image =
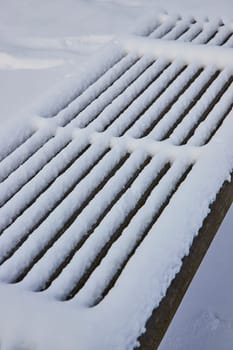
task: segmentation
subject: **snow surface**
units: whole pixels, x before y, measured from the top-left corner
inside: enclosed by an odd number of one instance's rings
[[[58,1],[55,10],[53,1],[41,1],[39,5],[32,1],[25,0],[20,2],[12,1],[1,1],[0,22],[0,80],[3,92],[0,96],[1,122],[5,123],[7,119],[13,120],[17,127],[20,119],[19,134],[35,132],[27,142],[29,145],[19,152],[21,158],[15,153],[13,163],[8,161],[9,157],[4,160],[5,164],[0,170],[2,180],[10,173],[12,164],[18,164],[27,158],[31,149],[30,142],[34,145],[48,141],[43,152],[38,150],[34,159],[35,164],[30,170],[30,174],[25,174],[20,166],[5,182],[7,187],[1,185],[4,189],[2,201],[8,200],[8,196],[13,195],[24,183],[27,176],[31,176],[36,187],[30,187],[39,191],[43,185],[34,175],[42,166],[44,174],[48,174],[45,163],[55,155],[57,151],[65,146],[63,153],[54,158],[50,170],[55,178],[59,170],[60,158],[64,157],[64,161],[75,155],[76,137],[71,141],[69,132],[59,137],[50,139],[54,133],[53,121],[48,121],[45,126],[51,125],[47,136],[43,131],[40,136],[42,120],[35,118],[33,130],[25,130],[25,124],[24,115],[11,117],[16,112],[27,105],[47,88],[63,78],[68,81],[67,86],[71,84],[74,67],[81,74],[84,69],[86,58],[93,55],[92,60],[97,60],[99,49],[115,34],[123,34],[133,28],[136,19],[140,18],[142,13],[146,14],[155,11],[154,1],[129,0],[125,1]],[[89,337],[94,328],[102,337],[96,337],[95,348],[116,348],[123,349],[123,344],[127,338],[129,348],[136,341],[130,336],[143,327],[143,319],[141,324],[133,324],[130,330],[125,323],[119,327],[109,314],[108,299],[102,306],[101,313],[92,314],[90,322],[89,312],[80,308],[80,304],[88,305],[93,303],[101,289],[93,290],[93,284],[105,282],[99,279],[97,275],[106,276],[113,271],[109,269],[111,261],[105,260],[89,281],[76,300],[79,305],[79,316],[74,311],[74,303],[68,304],[67,309],[61,304],[57,307],[48,293],[49,303],[41,303],[40,298],[24,292],[23,286],[20,295],[15,294],[14,288],[6,288],[3,283],[0,290],[1,300],[11,299],[12,305],[10,310],[6,302],[1,305],[1,313],[10,320],[11,325],[10,330],[7,322],[1,323],[1,328],[4,335],[4,341],[1,345],[3,349],[10,349],[20,346],[25,349],[35,346],[42,349],[46,348],[74,349],[79,339],[80,349],[84,349],[88,346],[85,342]],[[198,274],[185,299],[166,337],[161,345],[161,349],[176,349],[195,349],[199,348],[212,349],[223,348],[227,350],[232,348],[232,322],[233,316],[232,309],[229,305],[231,298],[232,285],[229,278],[223,279],[223,273],[217,275],[221,262],[223,271],[231,265],[230,254],[230,248],[231,238],[223,238],[219,235],[215,241],[222,239],[211,258],[207,257],[207,268]],[[176,12],[180,8],[185,13],[196,13],[203,17],[203,13],[217,16],[222,15],[227,18],[232,8],[231,2],[226,0],[218,3],[213,6],[211,1],[196,1],[192,4],[179,0],[173,1],[168,0],[156,3],[157,7],[164,6]],[[232,122],[230,118],[226,124],[224,133],[218,133],[216,141],[211,151],[220,155],[226,153],[222,165],[222,176],[217,179],[218,186],[227,177],[230,170],[229,158],[231,153],[227,146],[226,137],[231,145],[231,134]],[[160,292],[160,297],[175,272],[179,268],[181,252],[174,253],[174,259],[170,268],[171,275],[165,277],[169,280],[163,281],[164,273],[160,270],[161,278],[160,283],[152,280],[147,275],[144,290],[148,290],[163,286]],[[140,259],[145,248],[148,254],[148,262],[154,258],[154,250],[148,249],[157,242],[158,255],[164,242],[162,238],[166,226],[162,219],[159,224],[161,233],[157,236],[152,235],[140,249],[140,253],[135,259]],[[124,101],[119,100],[105,109],[102,113],[101,118],[90,124],[90,130],[101,131],[112,112],[117,110]],[[116,290],[111,293],[112,301],[119,299],[124,290],[119,286],[127,284],[127,273],[135,274],[133,262],[122,277]],[[11,201],[5,210],[6,214],[1,219],[1,225],[7,225],[17,210],[17,200],[12,207]],[[124,113],[106,130],[116,136],[122,133]],[[43,267],[38,264],[28,275],[25,284],[36,289],[39,282],[37,278],[33,283],[33,273]],[[203,132],[200,128],[190,141],[191,146],[202,143]],[[106,104],[110,94],[106,94],[100,106],[94,105],[90,110],[90,117]],[[116,315],[115,320],[128,306],[123,302],[121,306],[113,303],[113,310]],[[123,337],[115,337],[113,346],[109,337],[104,338],[106,323],[110,333],[119,334]],[[13,262],[9,263],[18,266],[30,257],[24,256],[22,250],[22,255],[18,254]],[[138,144],[127,137],[124,141],[128,149],[137,149]],[[166,61],[156,62],[149,68],[155,72],[161,70]],[[135,318],[138,311],[141,316],[142,310],[135,310],[133,306],[128,311],[128,319]],[[150,136],[156,139],[161,138],[164,128],[160,126],[161,130],[155,129]],[[144,159],[143,153],[135,151],[131,157],[140,162]],[[144,146],[151,150],[152,155],[156,152],[158,145],[150,142]],[[18,228],[23,226],[15,224],[15,229],[11,232],[16,238],[23,234]],[[83,214],[94,218],[96,214],[90,205]],[[177,154],[170,146],[162,151],[176,158]],[[6,279],[11,278],[12,266],[8,272],[7,265],[2,274]],[[58,284],[51,289],[51,295],[56,295],[62,291]],[[147,82],[149,78],[149,74],[139,81],[133,83],[135,87]],[[129,131],[128,136],[137,136],[138,123]],[[150,312],[149,304],[141,306],[145,318]],[[9,249],[7,236],[3,235],[1,239],[5,242],[0,248]],[[196,160],[200,157],[191,149],[188,159]],[[126,78],[119,87],[119,92],[131,82]],[[126,115],[133,115],[138,105],[132,105]],[[210,181],[208,189],[202,189],[212,194],[214,183]],[[203,210],[208,210],[208,203],[204,203],[200,210],[200,218],[203,214]],[[118,243],[124,245],[129,229]],[[32,235],[26,245],[37,244]],[[193,199],[200,203],[200,189]],[[83,143],[78,147],[82,148],[87,145],[87,140],[84,134]],[[104,191],[110,195],[109,189],[113,190],[110,182]],[[181,250],[188,250],[188,242],[183,239],[184,245]],[[232,215],[229,214],[225,224],[230,226]],[[58,185],[54,182],[53,196],[57,193]],[[230,102],[232,93],[230,89],[226,100]],[[152,56],[145,58],[145,65],[152,60]],[[15,320],[15,315],[23,315],[24,322],[19,318]],[[1,145],[5,144],[3,127],[1,131],[3,135]],[[4,156],[8,151],[2,148],[0,153]],[[29,199],[30,194],[25,186],[25,194]],[[89,79],[94,79],[95,72],[91,72]],[[130,157],[124,165],[127,169],[127,162],[134,162]],[[201,301],[198,302],[195,293],[199,293]],[[131,293],[130,288],[126,294],[131,299]],[[99,322],[100,314],[106,322]],[[67,322],[73,326],[69,329],[65,326]],[[59,252],[59,243],[53,247]],[[103,70],[105,69],[107,62],[102,62]],[[83,254],[85,258],[85,250],[92,248],[85,246]],[[118,142],[116,138],[112,143],[118,146]],[[196,185],[199,190],[201,184],[197,181]],[[113,60],[119,60],[116,56],[112,55]],[[183,63],[178,61],[177,65],[181,67]],[[198,69],[195,65],[189,71]],[[174,212],[175,208],[171,206],[169,210]],[[75,163],[72,171],[76,174]],[[24,309],[25,302],[30,308]],[[130,95],[130,87],[128,87],[128,99]],[[224,284],[228,288],[218,288]],[[66,336],[69,342],[63,343]],[[209,179],[213,176],[210,169]],[[136,295],[139,301],[142,295]],[[153,97],[148,94],[148,101]],[[173,247],[163,248],[168,251]],[[145,273],[137,270],[136,274]],[[141,62],[137,61],[140,70]],[[92,156],[90,148],[87,152]],[[106,172],[109,165],[107,161],[106,166]],[[28,223],[22,219],[23,225]],[[215,274],[209,276],[214,269]],[[181,226],[179,233],[183,234]],[[57,327],[51,327],[55,322]],[[55,339],[55,344],[49,342]],[[43,284],[43,275],[40,282]],[[185,203],[185,198],[180,198]],[[192,223],[197,226],[197,221]],[[18,344],[21,339],[23,344]],[[215,66],[207,69],[215,69]],[[134,74],[138,74],[137,68]],[[229,77],[227,72],[225,79]],[[177,102],[177,108],[181,108]],[[122,332],[123,327],[126,333]],[[131,58],[126,56],[126,60]],[[114,259],[114,254],[110,257]],[[186,304],[186,309],[182,308]]]

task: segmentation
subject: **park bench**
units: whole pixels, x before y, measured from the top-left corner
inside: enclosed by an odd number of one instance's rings
[[[0,342],[24,340],[26,350],[34,346],[61,349],[92,349],[128,349],[154,350],[159,344],[175,312],[233,199],[233,184],[231,175],[233,166],[233,23],[210,19],[161,13],[146,19],[133,33],[113,40],[87,65],[82,75],[73,77],[53,91],[22,119],[21,123],[1,132],[0,194],[0,293],[1,303],[0,322],[3,333],[0,337]],[[7,337],[9,326],[14,330],[13,340]]]

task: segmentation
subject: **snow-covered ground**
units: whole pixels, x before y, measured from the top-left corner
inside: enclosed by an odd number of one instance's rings
[[[232,250],[233,238],[232,232],[233,220],[233,208],[232,206],[204,259],[185,296],[160,346],[159,350],[168,350],[172,349],[177,350],[195,349],[216,350],[222,349],[229,350],[233,349],[233,305],[232,301],[233,289],[233,285],[232,278],[230,278],[233,264]]]
[[[81,72],[86,61],[89,57],[94,58],[97,51],[115,35],[122,34],[130,31],[141,17],[147,15],[158,8],[164,7],[170,11],[228,17],[232,13],[233,7],[231,0],[220,1],[214,4],[211,0],[193,0],[188,2],[183,0],[161,0],[157,1],[149,0],[78,0],[43,0],[39,2],[28,0],[0,0],[0,119],[2,124],[8,121],[19,122],[17,115],[20,110],[29,105],[48,89],[61,80],[69,78],[75,70]],[[220,349],[229,350],[233,348],[233,304],[232,300],[233,282],[230,278],[233,261],[231,249],[233,239],[231,232],[233,213],[233,208],[229,213],[200,268],[181,305],[160,347],[161,350],[176,350],[195,349],[216,350]]]

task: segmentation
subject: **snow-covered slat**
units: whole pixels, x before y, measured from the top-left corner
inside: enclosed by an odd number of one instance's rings
[[[39,130],[29,137],[22,145],[18,147],[9,155],[0,162],[0,180],[1,182],[5,180],[10,174],[12,172],[22,164],[30,157],[45,143],[51,138],[53,137],[53,135],[54,129],[53,131],[48,128],[49,129],[43,130]]]
[[[125,191],[121,189],[130,187],[134,183],[141,172],[145,173],[144,169],[150,160],[144,151],[139,150],[132,154],[121,167],[113,178],[111,178],[101,191],[98,193],[77,218],[74,222],[54,244],[50,248],[44,256],[33,267],[24,280],[24,284],[28,285],[34,290],[38,290],[45,289],[59,273],[69,262],[75,253],[92,233],[96,227],[100,225],[101,222],[108,212],[110,212],[114,206],[124,194]]]
[[[211,45],[194,45],[191,43],[184,43],[180,41],[176,40],[163,40],[159,39],[149,40],[145,38],[134,37],[130,36],[126,36],[121,39],[124,46],[126,50],[132,50],[137,51],[141,55],[147,54],[152,55],[156,58],[161,57],[166,57],[172,61],[178,59],[182,60],[187,64],[193,64],[195,61],[203,66],[211,65],[215,64],[219,69],[223,69],[227,66],[231,66],[232,61],[233,57],[233,50],[229,49],[229,48]]]
[[[87,281],[83,288],[76,295],[75,300],[84,305],[90,307],[95,305],[100,302],[113,286],[116,282],[118,276],[130,258],[135,252],[137,248],[142,241],[148,235],[155,222],[159,217],[166,206],[168,205],[171,198],[191,170],[190,166],[184,163],[177,162],[173,164],[171,168],[151,193],[145,204],[133,218],[129,224],[124,230],[118,240],[114,242],[110,249]]]
[[[107,214],[102,222],[95,230],[91,236],[73,257],[71,261],[48,289],[48,293],[60,299],[67,299],[76,282],[83,276],[90,265],[97,257],[104,248],[106,244],[111,244],[114,237],[117,238],[123,228],[132,217],[135,216],[140,208],[149,196],[154,187],[167,170],[165,163],[163,158],[155,156],[154,158],[125,193],[118,203],[113,207],[112,211]],[[145,181],[145,176],[147,176],[148,181]],[[74,268],[76,272],[74,274]],[[77,266],[79,267],[77,271]]]
[[[156,29],[151,33],[150,32],[149,38],[155,38],[157,39],[162,37],[166,34],[168,33],[175,27],[176,21],[175,19],[168,19],[163,23]]]
[[[203,28],[201,24],[198,22],[190,26],[189,30],[188,30],[180,36],[177,40],[185,42],[189,42],[193,41],[196,36],[200,34]]]
[[[144,198],[145,202],[141,208],[137,208],[135,215],[128,220],[127,216],[122,225],[111,234],[111,238],[106,242],[98,229],[95,233],[96,237],[92,235],[93,241],[89,240],[66,269],[59,279],[54,282],[49,291],[51,293],[59,299],[68,299],[73,297],[91,278],[92,273],[99,265],[104,257],[108,256],[109,268],[113,276],[119,270],[121,265],[126,264],[127,260],[144,238],[167,204],[174,191],[177,190],[178,181],[182,178],[182,171],[179,165],[179,170],[171,170],[159,181],[158,185],[151,189],[146,198]],[[110,276],[106,274],[103,270],[103,279],[97,283],[95,293],[100,293],[104,292],[98,288],[103,280],[103,287],[112,283]],[[66,290],[61,293],[64,281],[66,285],[70,286],[70,290]],[[93,261],[90,267],[90,261],[87,261],[87,256],[93,256]],[[73,266],[80,266],[76,273]],[[87,306],[93,306],[94,302],[93,301]],[[95,252],[97,246],[100,252]],[[115,249],[120,248],[117,254]],[[109,228],[107,230],[109,236]],[[98,228],[103,230],[103,227]],[[76,300],[79,300],[78,295]]]
[[[1,162],[6,158],[8,157],[13,153],[21,146],[26,142],[33,136],[36,131],[33,125],[32,124],[26,125],[23,124],[23,127],[19,128],[20,129],[15,138],[6,140],[8,142],[7,143],[4,148],[0,150],[0,162]],[[9,141],[9,145],[8,143]]]
[[[152,21],[152,18],[148,18],[148,23],[145,27],[140,30],[137,30],[136,35],[157,39],[168,40],[176,40],[186,42],[192,42],[196,44],[203,44],[219,46],[225,45],[226,46],[232,47],[231,44],[227,45],[226,43],[229,42],[230,44],[230,39],[233,34],[232,24],[227,22],[225,24],[221,19],[207,20],[196,18],[189,16],[184,16],[172,15],[166,14],[168,15],[159,15],[154,17],[154,21]],[[158,24],[153,27],[152,23]]]
[[[175,128],[182,120],[188,112],[189,109],[191,109],[193,104],[199,100],[199,96],[203,93],[201,92],[206,89],[209,85],[211,78],[215,76],[217,72],[216,67],[212,66],[209,66],[203,70],[200,74],[184,92],[178,99],[171,108],[158,123],[152,131],[147,135],[156,140],[162,140],[168,137],[172,132]]]
[[[64,81],[60,84],[59,89],[55,89],[55,94],[49,93],[45,99],[43,104],[39,106],[39,114],[45,118],[54,118],[64,110],[84,93],[84,91],[88,89],[104,76],[111,74],[113,67],[126,56],[126,52],[118,46],[110,44],[102,49],[104,53],[101,57],[101,59],[98,59],[99,55],[97,54],[95,57],[95,62],[93,66],[93,59],[91,64],[85,66],[84,72],[78,74],[68,79],[69,83],[64,83]],[[86,71],[89,71],[87,76]]]
[[[95,119],[98,115],[100,113],[109,105],[132,83],[146,70],[148,66],[152,64],[154,60],[152,57],[146,55],[142,57],[133,65],[105,91],[100,95],[98,99],[96,99],[83,111],[72,120],[71,125],[82,128],[86,127],[89,123]]]
[[[182,36],[186,32],[187,32],[190,27],[190,20],[188,19],[183,21],[178,22],[174,28],[162,37],[163,40],[176,40]]]
[[[189,138],[194,131],[200,120],[204,118],[209,113],[209,109],[213,108],[212,104],[215,104],[220,96],[225,92],[226,85],[230,84],[232,77],[232,68],[227,68],[222,71],[209,87],[203,94],[200,99],[189,112],[186,116],[176,128],[170,136],[170,139],[173,143],[178,145],[187,142]]]
[[[224,45],[224,44],[229,38],[232,34],[232,29],[226,26],[221,26],[218,31],[214,37],[208,42],[208,44],[213,45]]]
[[[146,37],[148,36],[153,32],[162,24],[161,19],[157,17],[158,18],[153,19],[152,24],[151,22],[149,26],[148,24],[144,27],[146,28],[138,28],[140,29],[133,32],[135,33],[133,34],[142,36]]]
[[[231,79],[231,85],[224,94],[219,101],[208,115],[205,121],[199,124],[195,131],[194,135],[192,136],[188,142],[188,145],[197,146],[201,146],[208,142],[211,136],[215,133],[219,126],[231,111],[233,107],[233,82],[232,84],[233,79]]]
[[[0,185],[0,207],[30,180],[53,158],[71,141],[70,135],[68,133],[60,132],[46,143],[16,170],[4,181]],[[67,159],[72,158],[70,154],[67,153]],[[72,147],[74,155],[77,151]],[[63,168],[66,163],[60,163]],[[57,163],[56,168],[57,168],[58,164]]]
[[[228,40],[225,42],[223,46],[232,48],[233,46],[233,30],[232,33]]]
[[[124,134],[135,122],[143,113],[147,114],[155,102],[159,97],[172,82],[180,72],[183,68],[183,62],[175,61],[167,67],[162,73],[157,80],[154,81],[124,112],[107,128],[107,133],[115,136],[119,136]],[[163,59],[158,60],[159,64],[163,64]]]
[[[125,149],[122,147],[104,153],[104,155],[98,163],[75,187],[72,191],[68,193],[64,200],[50,213],[40,227],[43,227],[42,232],[48,232],[43,236],[41,242],[39,236],[38,245],[33,248],[37,250],[44,245],[43,237],[47,240],[59,231],[59,235],[62,234],[65,225],[69,226],[78,214],[85,202],[88,203],[98,187],[104,185],[108,178],[113,176],[118,166],[125,154]],[[59,193],[55,193],[56,188],[59,192],[64,191],[65,186],[61,187],[64,176],[62,176],[55,181],[55,186],[51,186],[50,191],[46,192],[38,199],[36,204],[27,209],[23,215],[10,227],[4,233],[0,238],[0,258],[2,262],[10,255],[15,252],[15,254],[2,265],[0,271],[0,278],[5,276],[8,281],[17,279],[18,275],[22,272],[29,262],[30,257],[33,252],[29,249],[23,249],[24,243],[28,245],[25,241],[25,233],[28,238],[27,227],[28,229],[38,221],[38,216],[40,217],[47,213],[48,209],[51,205],[49,201],[53,202],[60,198]],[[8,265],[12,266],[12,264],[16,264],[11,274],[8,272],[6,277],[4,271],[6,271]],[[80,160],[79,165],[79,171],[82,175],[84,171],[84,166]],[[30,232],[30,242],[33,238],[37,230]],[[69,180],[72,181],[72,178],[67,175],[65,181]],[[79,159],[81,159],[87,162],[87,156]],[[18,249],[23,243],[23,245],[20,249],[16,250],[15,245]],[[31,220],[28,224],[28,216]],[[51,199],[51,191],[53,195]],[[101,153],[101,147],[99,152]],[[97,152],[95,152],[95,157]]]
[[[89,129],[98,131],[102,131],[108,128],[108,126],[112,124],[125,110],[130,108],[131,104],[136,102],[141,96],[144,92],[149,90],[151,85],[153,84],[157,86],[157,79],[166,68],[169,64],[168,60],[162,58],[157,60],[130,85],[124,92],[120,95],[108,106],[105,109],[93,122],[89,124]],[[128,114],[125,118],[129,119]],[[156,92],[158,94],[159,90],[158,88]],[[109,132],[113,135],[114,135],[114,132]],[[143,99],[145,102],[145,97]]]
[[[186,86],[192,79],[195,74],[199,71],[200,67],[198,64],[191,64],[180,73],[178,77],[166,88],[164,92],[148,110],[136,122],[126,133],[127,135],[138,138],[145,136],[150,132],[162,117],[164,112],[166,111],[168,107],[171,107],[174,102],[179,96],[183,91]]]
[[[82,152],[86,149],[87,143],[87,139],[79,140],[79,142],[75,140],[65,149],[48,163],[45,167],[18,192],[1,208],[0,224],[1,232],[13,222],[18,217],[19,221],[23,213],[27,216],[27,208],[29,209],[31,205],[36,208],[38,203],[38,201],[35,205],[35,201],[41,194],[43,198],[47,196],[49,197],[44,199],[44,205],[40,209],[42,213],[52,207],[53,202],[56,202],[82,175],[93,163],[96,160],[101,156],[103,150],[101,147],[97,153],[91,148],[87,150],[87,154],[84,154],[85,158],[84,161]],[[74,151],[81,155],[80,159],[75,160],[73,164],[71,156],[74,154]],[[39,218],[39,213],[35,214],[35,223]],[[24,225],[28,226],[29,222]]]
[[[216,20],[211,22],[207,22],[204,24],[203,31],[197,36],[196,36],[192,42],[196,44],[204,44],[209,43],[209,42],[216,34],[218,32],[219,20]]]
[[[64,126],[68,124],[75,116],[86,108],[90,103],[96,99],[124,73],[131,66],[138,60],[138,55],[133,53],[131,54],[126,54],[112,67],[99,77],[99,79],[82,92],[83,93],[74,100],[65,108],[58,113],[54,118],[58,124]]]

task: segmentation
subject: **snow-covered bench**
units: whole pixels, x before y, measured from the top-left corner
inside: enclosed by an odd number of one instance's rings
[[[50,349],[132,349],[141,342],[141,349],[156,349],[174,313],[233,198],[231,175],[233,165],[232,116],[233,94],[233,51],[230,44],[232,33],[230,24],[206,21],[201,24],[195,19],[164,15],[148,19],[145,26],[133,34],[114,40],[86,69],[82,76],[74,77],[67,83],[57,88],[11,131],[2,131],[0,174],[0,293],[1,306],[0,319],[1,326],[0,343],[15,345],[22,341],[26,348]]]

